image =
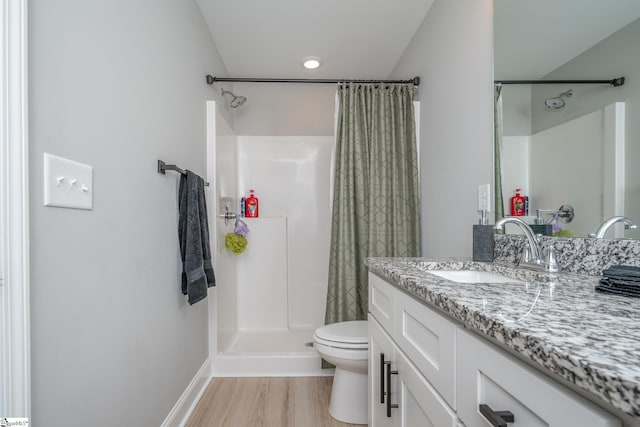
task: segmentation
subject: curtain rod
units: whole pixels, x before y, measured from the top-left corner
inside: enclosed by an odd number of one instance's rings
[[[493,84],[504,84],[502,85],[511,84],[608,84],[614,87],[620,86],[624,85],[625,81],[625,77],[616,78],[607,80],[495,80]]]
[[[360,80],[338,79],[290,79],[268,78],[234,78],[218,77],[207,75],[206,80],[207,84],[211,85],[217,82],[244,82],[267,83],[331,83],[335,84],[340,83],[364,83],[403,84],[412,83],[416,86],[419,86],[420,82],[420,77],[415,77],[409,80]]]

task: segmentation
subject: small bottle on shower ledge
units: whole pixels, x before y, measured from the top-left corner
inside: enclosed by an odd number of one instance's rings
[[[251,188],[249,197],[246,200],[246,218],[259,218],[258,199],[255,195],[253,188],[252,190]]]

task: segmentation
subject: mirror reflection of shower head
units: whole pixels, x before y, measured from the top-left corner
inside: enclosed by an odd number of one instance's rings
[[[565,104],[565,99],[571,98],[573,91],[574,90],[570,89],[560,94],[556,97],[552,97],[545,100],[545,105],[546,109],[552,111],[556,111],[561,109],[565,107],[566,103]]]
[[[230,104],[231,108],[236,108],[244,104],[247,100],[247,98],[243,96],[236,96],[233,92],[222,89],[221,93],[223,96],[229,93],[232,97]]]

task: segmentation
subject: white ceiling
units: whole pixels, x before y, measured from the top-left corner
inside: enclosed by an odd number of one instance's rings
[[[575,57],[624,26],[632,22],[640,17],[640,0],[494,0],[494,71],[497,79],[539,79]],[[601,76],[602,80],[617,76]]]
[[[197,0],[230,77],[374,79],[388,77],[426,15],[434,0]],[[494,0],[495,76],[499,79],[539,79],[631,22],[640,17],[640,0]],[[319,69],[310,71],[302,68],[301,63],[304,56],[322,57],[323,64]]]
[[[197,0],[225,65],[231,77],[373,79],[388,77],[423,20],[433,0],[325,0],[321,1],[299,0]],[[323,65],[312,72],[301,67],[302,57],[315,56],[322,58]]]

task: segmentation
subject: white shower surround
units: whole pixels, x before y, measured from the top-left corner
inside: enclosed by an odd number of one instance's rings
[[[333,369],[321,369],[319,354],[311,346],[315,329],[323,325],[327,291],[331,217],[330,212],[332,157],[335,140],[334,136],[237,136],[221,114],[217,111],[215,101],[207,102],[207,175],[210,183],[208,204],[211,239],[216,248],[214,261],[217,286],[211,291],[209,301],[209,343],[213,376],[223,377],[258,376],[308,376],[333,375]],[[231,200],[233,211],[239,211],[240,197],[249,195],[249,189],[254,189],[259,200],[260,219],[244,219],[250,229],[247,250],[236,257],[225,248],[225,235],[233,229],[233,221],[226,225],[219,215],[225,211],[220,199]],[[415,100],[416,137],[419,141],[420,103]]]
[[[314,330],[323,324],[327,285],[330,224],[329,191],[331,151],[334,143],[334,137],[288,136],[237,136],[215,108],[215,102],[207,105],[208,129],[208,180],[213,183],[209,190],[209,212],[212,243],[215,247],[215,267],[217,283],[209,302],[210,316],[210,347],[213,376],[304,376],[332,374],[332,370],[321,370],[320,357],[314,349],[305,344],[312,342]],[[224,209],[220,198],[231,197],[233,210],[238,212],[240,195],[248,195],[249,189],[254,189],[260,201],[258,219],[244,218],[250,229],[247,250],[236,257],[224,247],[225,235],[233,230],[233,220],[226,225],[218,216]]]

